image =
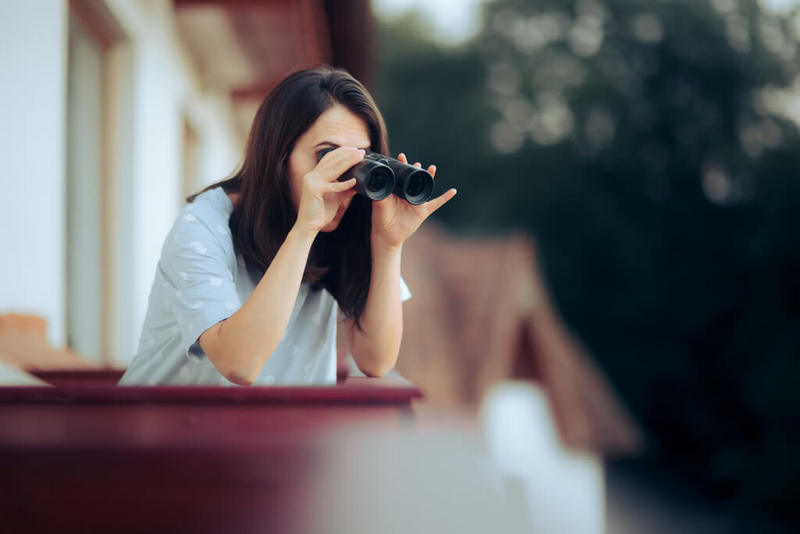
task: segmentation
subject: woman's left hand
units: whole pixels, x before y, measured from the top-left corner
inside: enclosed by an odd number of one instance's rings
[[[411,236],[425,219],[456,195],[456,189],[452,188],[441,195],[420,205],[413,205],[393,194],[380,201],[372,201],[372,240],[373,246],[380,245],[393,248],[401,245],[407,238]],[[426,170],[435,177],[436,165],[430,165]],[[401,162],[408,163],[405,154],[400,153],[397,158]],[[421,167],[420,163],[416,161],[415,166]]]

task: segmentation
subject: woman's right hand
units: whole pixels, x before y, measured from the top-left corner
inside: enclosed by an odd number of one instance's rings
[[[304,231],[317,233],[336,218],[342,216],[356,192],[353,188],[356,183],[355,177],[339,183],[338,178],[349,169],[363,159],[365,154],[364,150],[349,147],[340,147],[325,154],[314,168],[303,176],[296,225]]]

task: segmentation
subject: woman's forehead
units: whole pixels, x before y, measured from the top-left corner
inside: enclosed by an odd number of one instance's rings
[[[326,142],[340,146],[363,147],[369,147],[370,139],[365,121],[340,104],[336,104],[322,113],[312,125],[303,137],[306,137],[311,146]]]

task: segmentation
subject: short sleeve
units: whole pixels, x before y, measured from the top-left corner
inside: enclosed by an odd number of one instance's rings
[[[184,213],[179,219],[167,239],[159,265],[171,289],[168,296],[180,333],[183,347],[188,355],[201,334],[210,327],[231,316],[241,305],[234,280],[235,260],[232,244],[223,243],[207,226],[191,213]],[[197,355],[197,347],[190,352]]]
[[[412,295],[405,281],[401,276],[400,280],[401,284],[401,301],[404,302],[412,297]]]

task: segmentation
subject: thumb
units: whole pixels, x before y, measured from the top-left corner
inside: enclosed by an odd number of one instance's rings
[[[447,191],[438,197],[430,201],[425,204],[428,208],[426,217],[433,213],[441,207],[455,196],[458,190],[452,188]]]

